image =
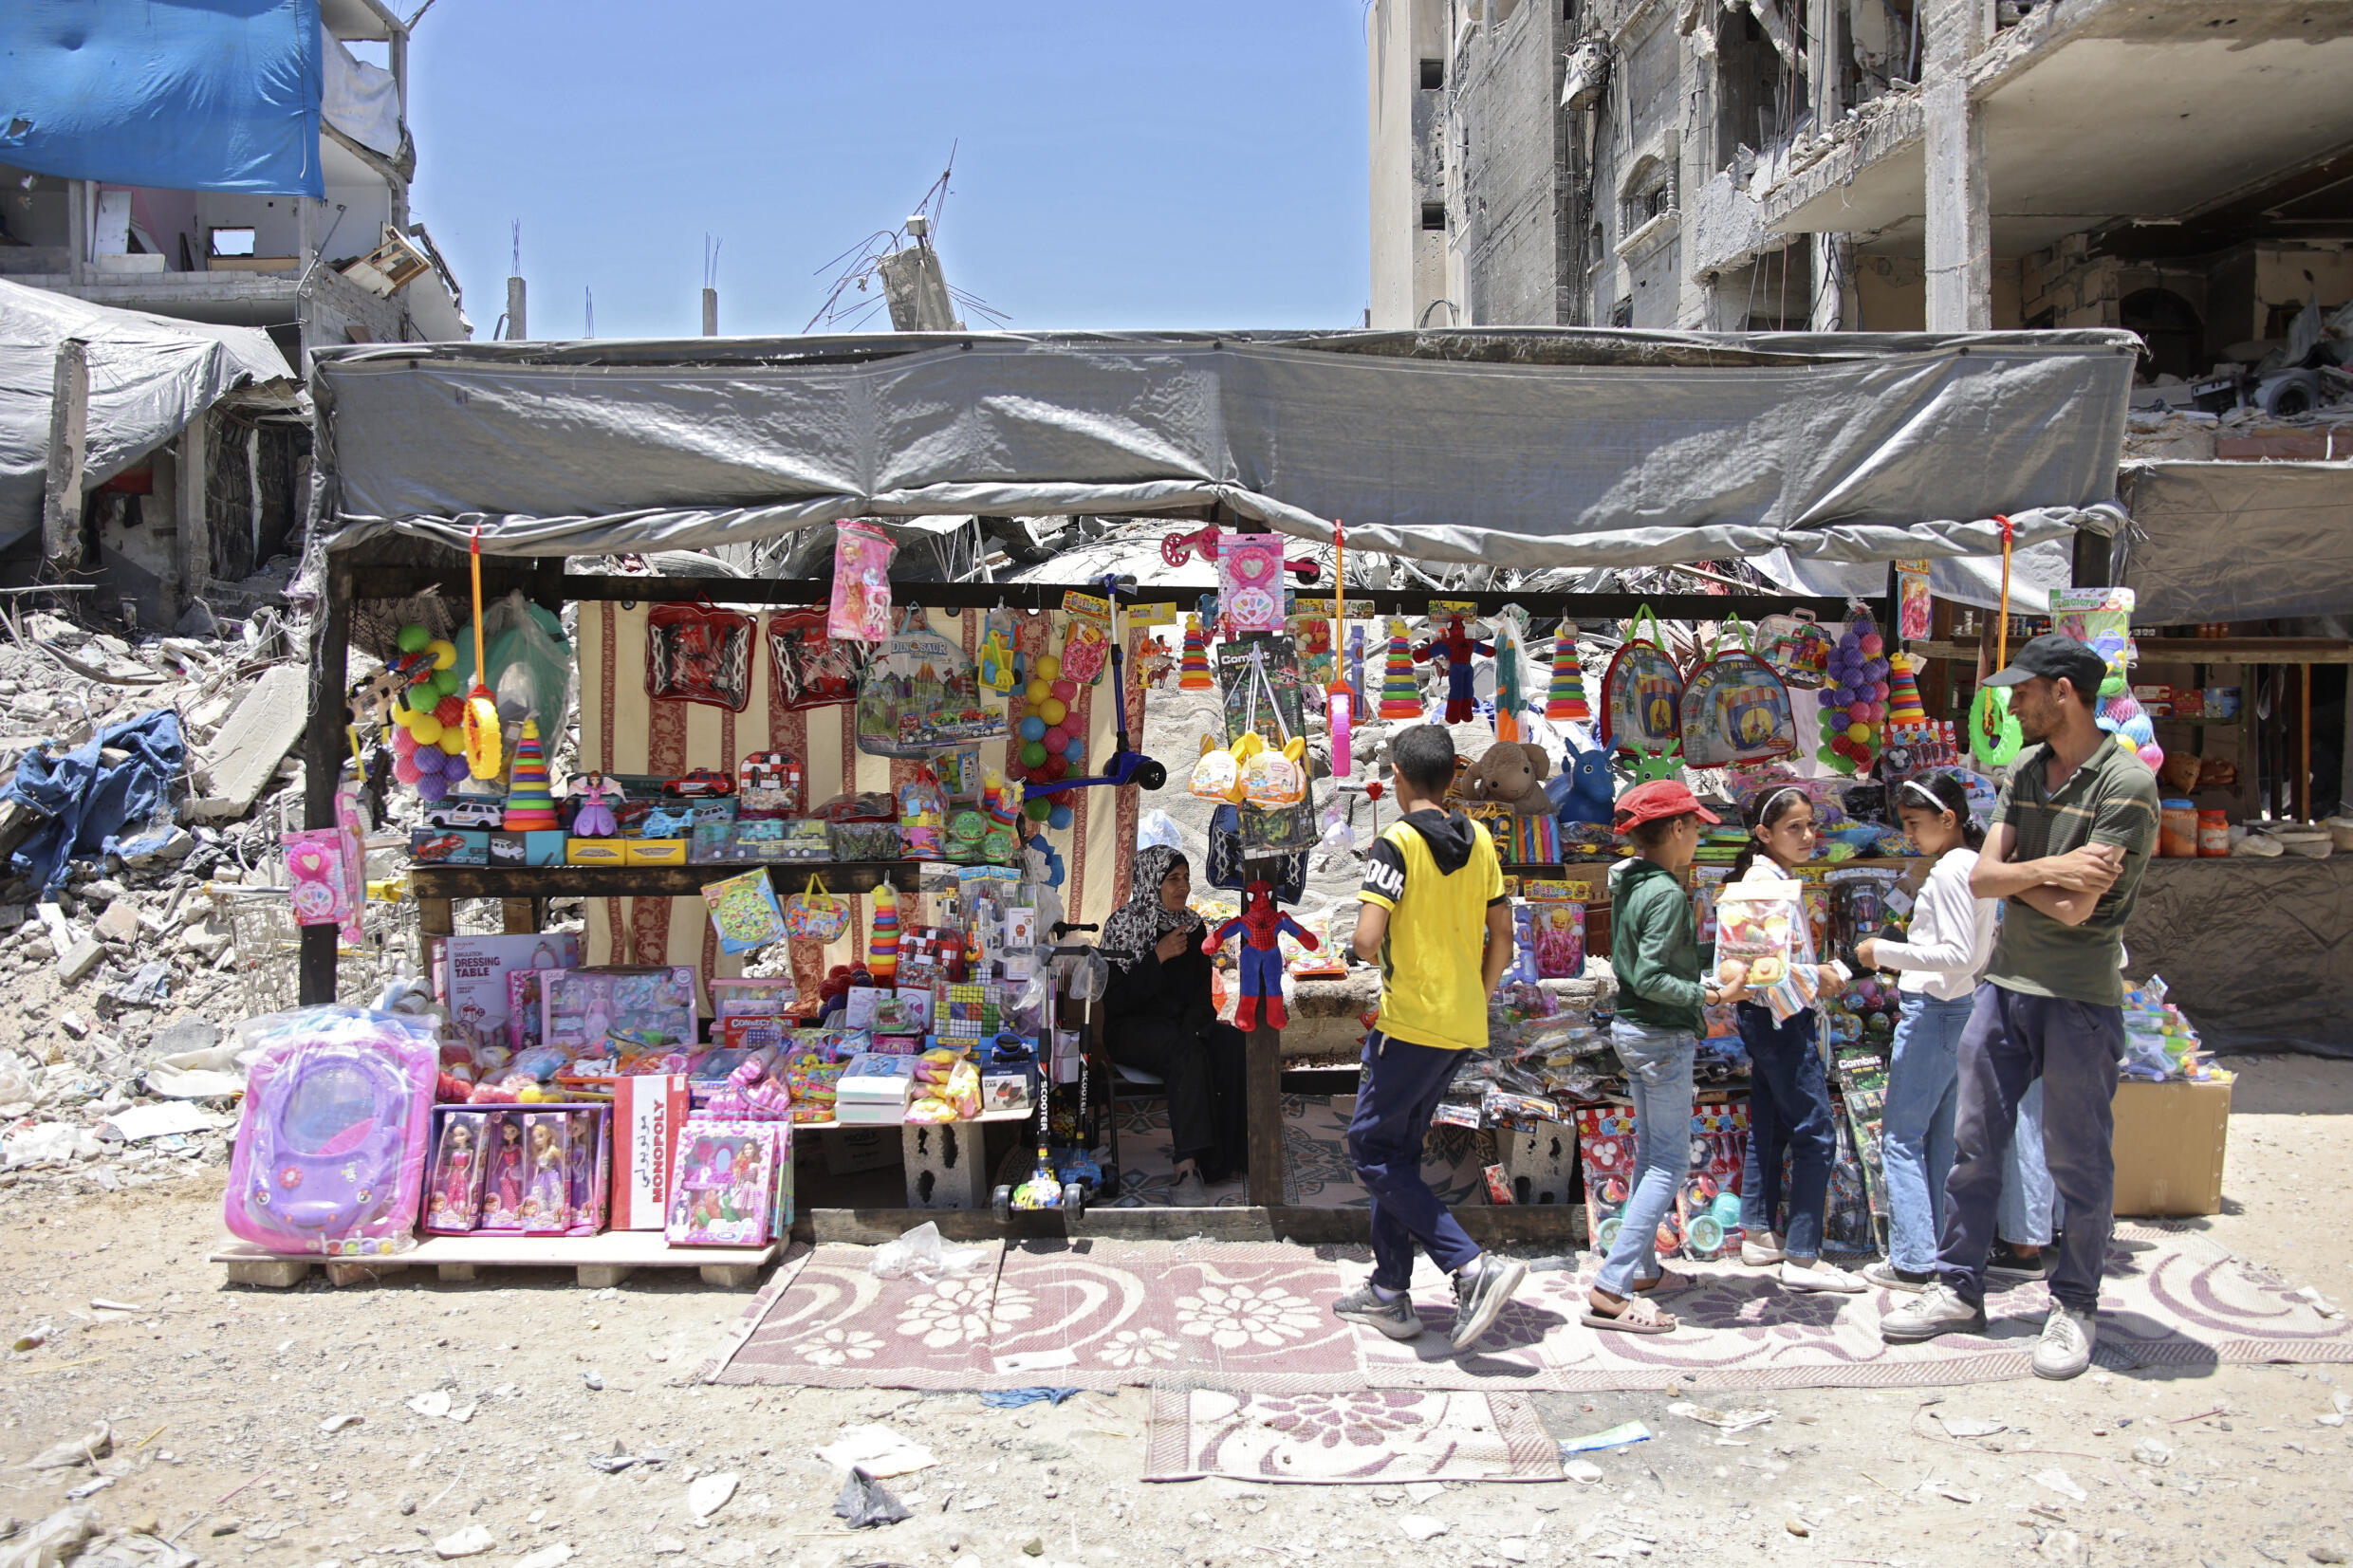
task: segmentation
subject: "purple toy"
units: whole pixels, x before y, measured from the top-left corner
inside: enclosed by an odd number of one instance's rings
[[[323,1005],[292,1012],[266,1038],[251,1069],[224,1203],[224,1222],[232,1233],[275,1254],[373,1255],[413,1247],[424,1177],[427,1123],[436,1076],[437,1051],[430,1028],[409,1019]]]

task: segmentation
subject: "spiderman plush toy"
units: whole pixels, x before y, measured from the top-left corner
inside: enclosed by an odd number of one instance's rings
[[[1241,954],[1241,992],[1235,1014],[1235,1025],[1246,1033],[1261,1025],[1280,1030],[1288,1024],[1282,987],[1284,969],[1278,936],[1287,931],[1311,951],[1320,949],[1320,939],[1276,909],[1271,883],[1256,879],[1248,885],[1244,913],[1222,924],[1204,940],[1203,952],[1214,952],[1238,932],[1245,937]]]
[[[1473,654],[1494,655],[1496,647],[1491,642],[1476,642],[1469,637],[1460,615],[1451,617],[1445,632],[1436,639],[1422,645],[1414,652],[1415,662],[1423,663],[1442,655],[1446,662],[1448,688],[1445,723],[1468,722],[1475,715]]]

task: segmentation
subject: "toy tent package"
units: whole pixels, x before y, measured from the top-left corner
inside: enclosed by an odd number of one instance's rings
[[[412,1248],[422,1194],[428,1121],[436,1078],[436,1044],[421,1020],[342,1006],[318,1006],[255,1019],[241,1027],[247,1044],[260,1047],[251,1068],[224,1202],[224,1222],[234,1235],[274,1252],[336,1256],[377,1255]]]

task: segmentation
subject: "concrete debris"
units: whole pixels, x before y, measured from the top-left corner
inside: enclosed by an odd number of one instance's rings
[[[239,818],[249,811],[301,735],[306,716],[306,669],[290,663],[270,668],[230,714],[198,765],[210,779],[210,792],[195,803],[194,815],[204,821]]]
[[[68,1505],[46,1516],[29,1529],[0,1543],[0,1568],[57,1568],[76,1555],[79,1548],[96,1533],[96,1518],[90,1509]]]
[[[2038,1472],[2032,1477],[2038,1484],[2077,1503],[2087,1502],[2088,1495],[2083,1487],[2072,1480],[2065,1470],[2054,1467]]]
[[[739,1476],[732,1471],[698,1477],[689,1485],[687,1500],[689,1508],[696,1519],[708,1519],[717,1512],[733,1497],[739,1483]]]
[[[1444,1522],[1426,1515],[1403,1515],[1397,1521],[1399,1530],[1416,1542],[1426,1542],[1449,1532],[1450,1526]]]
[[[491,1550],[495,1544],[495,1539],[488,1527],[478,1524],[470,1524],[434,1542],[434,1550],[436,1556],[446,1560],[474,1556]]]
[[[113,1447],[111,1427],[102,1421],[94,1430],[81,1438],[59,1443],[25,1461],[20,1467],[30,1470],[57,1469],[82,1466],[95,1467],[97,1461],[111,1454]]]

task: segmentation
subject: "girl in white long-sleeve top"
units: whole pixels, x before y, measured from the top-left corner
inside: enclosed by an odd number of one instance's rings
[[[1936,1256],[1945,1181],[1953,1163],[1957,1091],[1956,1046],[1972,1013],[1975,982],[1990,957],[1995,932],[1997,902],[1973,896],[1969,882],[1984,837],[1970,814],[1967,791],[1954,776],[1942,774],[1907,780],[1898,787],[1897,806],[1908,837],[1934,864],[1916,900],[1907,939],[1868,938],[1858,945],[1857,956],[1867,968],[1899,970],[1900,1007],[1884,1098],[1881,1143],[1890,1227],[1890,1258],[1864,1268],[1864,1278],[1884,1288],[1916,1293],[1929,1282]]]

